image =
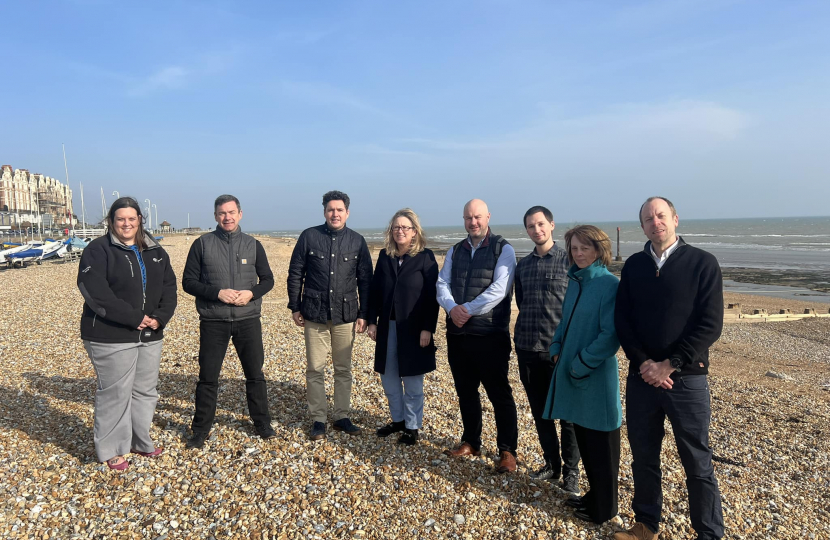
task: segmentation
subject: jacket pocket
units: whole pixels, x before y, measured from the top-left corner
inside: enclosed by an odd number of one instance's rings
[[[343,266],[339,275],[349,279],[354,276],[356,272],[357,263],[359,258],[359,251],[345,253],[340,255],[339,264]]]
[[[327,260],[327,254],[317,249],[313,248],[308,250],[306,259],[310,271],[322,274],[327,274],[329,265]]]
[[[358,296],[356,292],[345,293],[343,299],[343,322],[348,323],[356,321],[358,317]]]
[[[300,308],[300,312],[303,317],[308,320],[315,321],[319,318],[322,302],[322,293],[318,291],[306,289],[304,290]]]

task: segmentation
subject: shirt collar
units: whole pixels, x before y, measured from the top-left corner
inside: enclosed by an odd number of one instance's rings
[[[463,245],[465,248],[471,251],[474,249],[478,249],[484,247],[488,247],[489,243],[491,231],[488,225],[488,230],[484,237],[477,246],[472,246],[471,237],[470,239],[469,233]]]
[[[653,244],[649,244],[649,248],[651,256],[655,261],[659,262],[667,260],[670,255],[679,247],[680,243],[680,237],[676,236],[675,242],[663,252],[661,256],[657,256],[653,249]]]
[[[535,248],[532,250],[532,254],[538,258],[553,257],[556,251],[560,251],[563,249],[557,245],[555,241],[554,241],[553,245],[544,256],[542,256],[538,255],[538,253]]]

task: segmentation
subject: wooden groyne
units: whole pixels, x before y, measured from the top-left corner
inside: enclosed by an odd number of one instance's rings
[[[830,318],[830,308],[827,313],[819,312],[813,308],[805,308],[802,313],[796,313],[789,309],[780,309],[778,313],[771,313],[765,309],[754,309],[751,314],[742,313],[741,303],[730,303],[724,311],[724,323],[754,322],[774,322],[798,320],[808,318]]]

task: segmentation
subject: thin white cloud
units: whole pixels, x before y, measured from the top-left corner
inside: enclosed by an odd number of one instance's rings
[[[181,88],[186,84],[186,80],[188,76],[188,71],[184,68],[180,66],[168,66],[157,71],[146,78],[127,91],[128,95],[134,97],[142,97],[159,90],[167,90]]]
[[[519,147],[523,145],[522,141],[502,139],[504,140],[476,141],[459,141],[443,139],[415,138],[403,138],[396,141],[407,145],[408,144],[428,149],[443,151],[474,151],[499,150]]]
[[[283,80],[281,84],[281,89],[284,94],[303,101],[338,106],[382,116],[388,116],[384,111],[340,89],[324,83],[317,83]]]
[[[428,153],[412,150],[403,150],[386,147],[375,143],[365,143],[367,144],[355,145],[348,148],[349,151],[356,153],[387,156],[415,157],[424,158],[430,157]]]
[[[680,144],[687,145],[690,151],[705,150],[739,137],[751,123],[751,118],[741,111],[717,103],[691,100],[675,100],[662,103],[629,103],[610,106],[605,111],[569,118],[563,116],[564,109],[553,104],[546,103],[539,107],[541,114],[533,124],[517,131],[475,140],[451,139],[435,139],[416,137],[401,138],[390,141],[389,145],[400,151],[415,150],[423,152],[501,154],[539,152],[549,153],[551,148],[583,149],[587,155],[599,148],[628,148],[639,145],[644,146],[663,147]]]
[[[301,45],[313,45],[323,40],[334,33],[334,30],[308,30],[306,31],[282,31],[278,32],[273,36],[275,41],[291,43]]]

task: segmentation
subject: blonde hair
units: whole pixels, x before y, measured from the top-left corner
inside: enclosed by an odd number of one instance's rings
[[[603,265],[607,266],[611,261],[611,243],[610,239],[606,233],[597,227],[592,225],[581,225],[570,229],[565,233],[564,237],[567,247],[567,252],[569,261],[574,264],[571,252],[571,241],[575,237],[584,244],[590,244],[597,252],[597,258]]]
[[[393,215],[385,232],[384,239],[384,247],[387,254],[391,257],[402,256],[406,254],[414,255],[423,251],[426,245],[426,238],[419,221],[417,214],[411,208],[404,208],[399,210]],[[415,232],[410,248],[406,253],[398,253],[398,248],[393,236],[392,228],[395,222],[398,217],[406,217],[411,223]]]

